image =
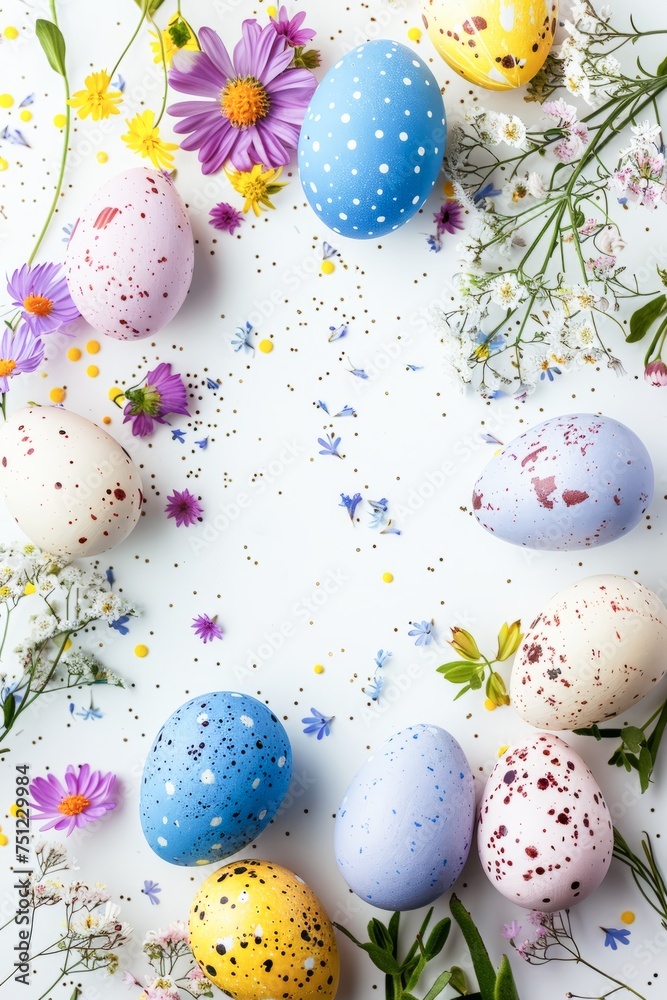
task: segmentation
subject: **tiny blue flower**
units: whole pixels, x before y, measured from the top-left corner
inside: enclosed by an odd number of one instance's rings
[[[343,506],[348,512],[350,519],[353,520],[355,515],[356,508],[362,499],[361,494],[356,493],[351,497],[342,493],[341,494],[341,502],[338,506]]]
[[[152,905],[159,905],[160,901],[158,897],[162,890],[159,884],[151,880],[145,880],[141,892],[147,896]]]
[[[255,349],[249,338],[253,332],[253,326],[246,320],[245,328],[241,326],[237,327],[236,333],[231,342],[231,345],[236,353],[242,350],[254,352]]]
[[[62,242],[67,244],[70,240],[74,225],[73,223],[69,223],[62,227],[62,231],[65,235],[62,238]]]
[[[629,939],[631,932],[629,929],[617,929],[600,927],[605,935],[604,947],[609,947],[614,951],[616,951],[619,943],[625,945],[629,945]]]
[[[350,368],[349,370],[352,375],[366,381],[369,377],[365,370],[361,369]]]
[[[103,717],[103,713],[98,709],[94,707],[92,702],[89,708],[83,708],[75,714],[84,720],[93,719],[99,719]]]
[[[129,621],[129,616],[123,615],[115,620],[109,623],[109,627],[114,629],[122,635],[127,635],[129,631],[125,624]]]
[[[172,436],[172,440],[176,440],[180,443],[184,443],[185,435],[185,431],[178,429],[176,429],[171,431]]]
[[[306,717],[301,720],[304,725],[304,734],[309,735],[316,735],[318,741],[323,739],[323,737],[330,735],[331,727],[334,717],[326,716],[313,707],[311,707],[312,717]]]
[[[427,243],[431,251],[437,253],[441,252],[442,246],[442,237],[438,234],[433,234],[428,236],[427,237]]]
[[[208,437],[205,437],[205,438],[198,441],[195,441],[195,445],[197,445],[200,449],[204,450],[207,448],[208,442]]]
[[[331,258],[339,255],[339,251],[336,250],[331,244],[326,241],[323,241],[322,250],[322,254],[323,260],[327,260]]]
[[[216,391],[219,387],[219,383],[215,380],[207,377],[206,382],[206,386],[209,390]]]
[[[366,687],[361,690],[369,697],[374,701],[378,701],[379,699],[384,682],[384,678],[382,676],[376,675],[366,689]]]
[[[391,651],[386,651],[383,649],[379,649],[376,655],[375,661],[377,668],[383,668],[386,662],[392,655]]]
[[[501,189],[494,189],[493,183],[489,182],[488,184],[478,190],[473,196],[473,202],[477,203],[482,200],[487,198],[498,197],[501,193]]]
[[[110,587],[112,587],[115,581],[115,579],[112,566],[106,569],[105,573],[107,581]]]
[[[126,86],[126,82],[121,74],[118,74],[115,80],[111,84],[112,89],[120,91],[121,93],[124,92]]]
[[[15,705],[19,705],[23,698],[23,693],[21,690],[25,682],[17,680],[10,683],[10,684],[3,686],[0,692],[0,707],[4,705],[5,702],[10,695],[13,695]]]
[[[406,364],[406,369],[414,372],[415,371],[423,370],[423,366],[416,365],[412,364]]]
[[[329,410],[327,406],[322,400],[317,400],[317,404],[323,411],[329,415]]]
[[[393,523],[390,518],[386,525],[381,529],[380,534],[390,534],[401,535],[401,530],[393,527]]]
[[[30,148],[30,145],[21,132],[17,129],[12,129],[8,126],[6,126],[0,133],[0,140],[5,140],[12,144],[21,145]]]
[[[348,325],[344,323],[337,327],[329,326],[330,333],[327,341],[331,343],[343,338],[348,334]]]
[[[345,405],[342,410],[335,414],[334,417],[339,417],[356,416],[356,412],[354,408],[348,405]]]
[[[411,637],[416,637],[415,642],[415,646],[428,646],[431,642],[433,637],[432,632],[432,623],[425,620],[420,621],[422,622],[410,622],[414,627],[407,633]]]
[[[341,437],[336,437],[332,434],[327,434],[326,438],[318,438],[317,443],[321,446],[320,455],[329,455],[342,458],[338,451],[338,448],[341,442]]]

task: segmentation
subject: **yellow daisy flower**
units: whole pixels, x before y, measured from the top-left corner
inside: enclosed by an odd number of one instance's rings
[[[260,216],[263,207],[270,209],[275,208],[268,196],[276,194],[287,182],[275,183],[282,172],[282,167],[265,170],[262,165],[258,164],[249,171],[226,172],[228,177],[234,189],[246,199],[243,210],[246,214],[251,208],[256,216]]]
[[[194,32],[187,26],[190,35],[186,43],[180,47],[175,44],[169,29],[179,22],[183,24],[185,23],[177,11],[170,19],[168,23],[168,28],[161,32],[166,62],[167,66],[170,66],[174,55],[179,51],[197,51],[199,48]],[[150,31],[149,33],[155,41],[151,41],[150,45],[154,56],[154,63],[159,64],[162,62],[162,55],[159,36],[156,32]]]
[[[123,101],[123,94],[119,91],[109,91],[110,78],[107,72],[103,70],[91,74],[84,79],[85,88],[74,93],[68,103],[78,114],[82,119],[90,115],[93,121],[98,121],[119,113],[117,105]]]
[[[171,151],[178,149],[177,144],[164,141],[160,138],[159,129],[155,124],[155,115],[153,111],[147,110],[142,113],[138,113],[133,119],[126,119],[129,132],[121,137],[129,148],[143,157],[148,157],[157,169],[167,169],[171,167],[174,159]]]

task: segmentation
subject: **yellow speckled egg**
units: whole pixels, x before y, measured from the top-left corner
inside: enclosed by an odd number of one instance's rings
[[[196,893],[189,915],[190,942],[194,956],[204,974],[227,995],[237,1000],[334,1000],[339,982],[339,960],[333,927],[322,905],[311,889],[293,872],[276,864],[258,860],[243,860],[228,864],[208,877]]]
[[[529,82],[541,68],[552,46],[558,17],[558,0],[421,0],[422,16],[432,42],[449,66],[471,83],[491,90],[505,90],[519,87]]]

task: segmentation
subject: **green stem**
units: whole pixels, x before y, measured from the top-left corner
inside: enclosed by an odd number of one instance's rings
[[[619,980],[595,966],[580,956],[576,960],[577,962],[582,964],[605,978],[609,981],[614,983],[616,986],[629,992],[641,1000],[646,1000],[646,998],[629,985]]]
[[[4,628],[2,638],[0,642],[0,660],[1,660],[7,638],[9,622],[11,611],[6,605],[6,615]],[[3,405],[4,403],[4,394],[3,396]]]
[[[53,198],[45,222],[27,262],[28,266],[32,264],[45,236],[57,207],[58,202],[61,194],[65,171],[69,144],[71,120],[71,111],[69,103],[70,95],[69,82],[66,71],[63,75],[66,103],[66,118],[60,167]],[[50,0],[50,7],[53,23],[58,26],[56,6],[55,0]],[[3,395],[2,408],[6,420],[5,407],[5,400]]]
[[[144,0],[141,11],[141,18],[136,28],[109,75],[112,81],[121,63],[138,35],[145,20],[148,15],[150,0]]]
[[[162,32],[156,24],[151,14],[148,14],[148,19],[150,23],[154,28],[157,34],[160,47],[161,60],[163,71],[163,92],[161,109],[154,126],[158,127],[165,113],[168,96],[168,70],[163,37]]]

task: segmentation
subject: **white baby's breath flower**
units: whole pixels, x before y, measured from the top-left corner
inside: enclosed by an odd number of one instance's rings
[[[518,280],[515,274],[511,272],[507,272],[496,277],[489,285],[492,301],[503,308],[512,309],[516,308],[525,297],[526,293],[525,289]]]
[[[592,323],[586,320],[574,328],[572,332],[576,342],[581,348],[588,350],[596,343],[596,334]]]
[[[31,638],[37,642],[42,642],[52,637],[58,631],[58,622],[54,615],[48,614],[36,616],[32,622],[30,634]]]
[[[497,119],[496,128],[501,141],[514,148],[522,148],[527,138],[527,132],[526,127],[519,117],[515,115],[498,114]]]
[[[572,301],[575,307],[582,310],[588,310],[596,308],[600,301],[599,297],[588,285],[573,285],[571,293]]]
[[[529,194],[536,199],[541,199],[545,197],[547,192],[542,176],[539,173],[532,171],[526,174],[526,184]]]
[[[90,612],[92,617],[97,618],[101,618],[110,622],[115,620],[122,615],[126,613],[128,606],[127,602],[117,594],[109,591],[101,591],[91,603]]]

